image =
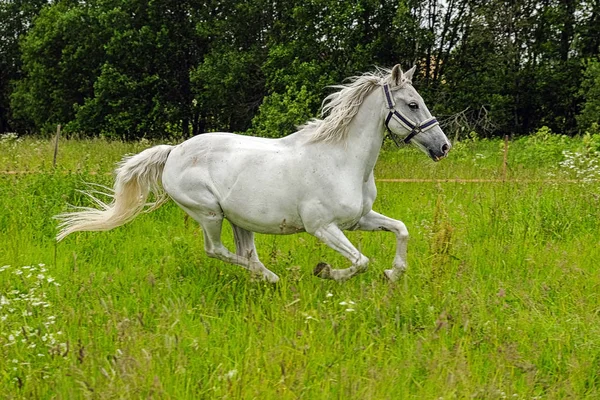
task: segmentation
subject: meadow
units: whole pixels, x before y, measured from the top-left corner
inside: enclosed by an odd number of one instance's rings
[[[374,209],[405,222],[410,232],[408,272],[394,285],[383,278],[382,270],[391,266],[396,241],[390,233],[349,232],[348,236],[371,261],[369,271],[342,284],[313,277],[312,270],[321,260],[343,268],[347,262],[308,234],[285,236],[257,235],[257,248],[262,261],[282,279],[276,286],[254,280],[245,270],[204,256],[201,229],[171,202],[111,232],[76,233],[57,245],[54,215],[67,210],[68,205],[91,205],[79,191],[89,182],[111,185],[113,165],[126,153],[137,152],[152,145],[147,141],[128,143],[100,140],[61,140],[56,168],[52,166],[53,145],[50,140],[3,137],[0,144],[0,399],[119,399],[126,398],[187,399],[567,399],[600,398],[600,170],[594,141],[541,134],[511,141],[504,170],[504,142],[497,140],[468,139],[456,144],[448,159],[436,164],[412,148],[397,149],[386,143],[375,170],[379,194]],[[227,225],[224,241],[232,248],[232,233]],[[391,182],[400,178],[414,181]]]

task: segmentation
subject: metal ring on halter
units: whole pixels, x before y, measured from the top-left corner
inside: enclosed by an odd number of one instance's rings
[[[390,131],[389,123],[392,118],[409,131],[409,134],[402,141],[407,144],[418,134],[430,129],[439,124],[436,118],[432,117],[419,123],[414,122],[395,109],[395,105],[389,84],[385,83],[383,87],[384,94],[389,112],[385,120],[385,125],[387,129],[391,134],[393,140],[397,146],[400,146],[397,136]]]

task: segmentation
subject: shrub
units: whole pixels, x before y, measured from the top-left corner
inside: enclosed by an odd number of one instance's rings
[[[516,139],[509,153],[510,160],[509,162],[513,165],[523,164],[529,166],[539,166],[558,163],[564,160],[564,156],[563,151],[570,149],[573,145],[569,137],[565,135],[554,134],[549,127],[544,126],[532,134]]]

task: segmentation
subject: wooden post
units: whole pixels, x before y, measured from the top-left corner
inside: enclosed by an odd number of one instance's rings
[[[57,167],[56,166],[56,163],[58,151],[59,142],[61,127],[60,123],[57,127],[57,129],[55,139],[54,149],[53,164],[53,168]]]
[[[508,135],[505,135],[504,139],[504,143],[503,162],[503,171],[502,173],[503,181],[506,181],[507,177],[507,164],[508,146],[508,142],[509,138]]]

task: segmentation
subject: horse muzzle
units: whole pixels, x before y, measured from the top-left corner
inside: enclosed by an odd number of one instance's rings
[[[444,143],[439,149],[435,149],[429,148],[428,151],[429,155],[433,161],[437,162],[446,157],[452,146],[448,143]]]

